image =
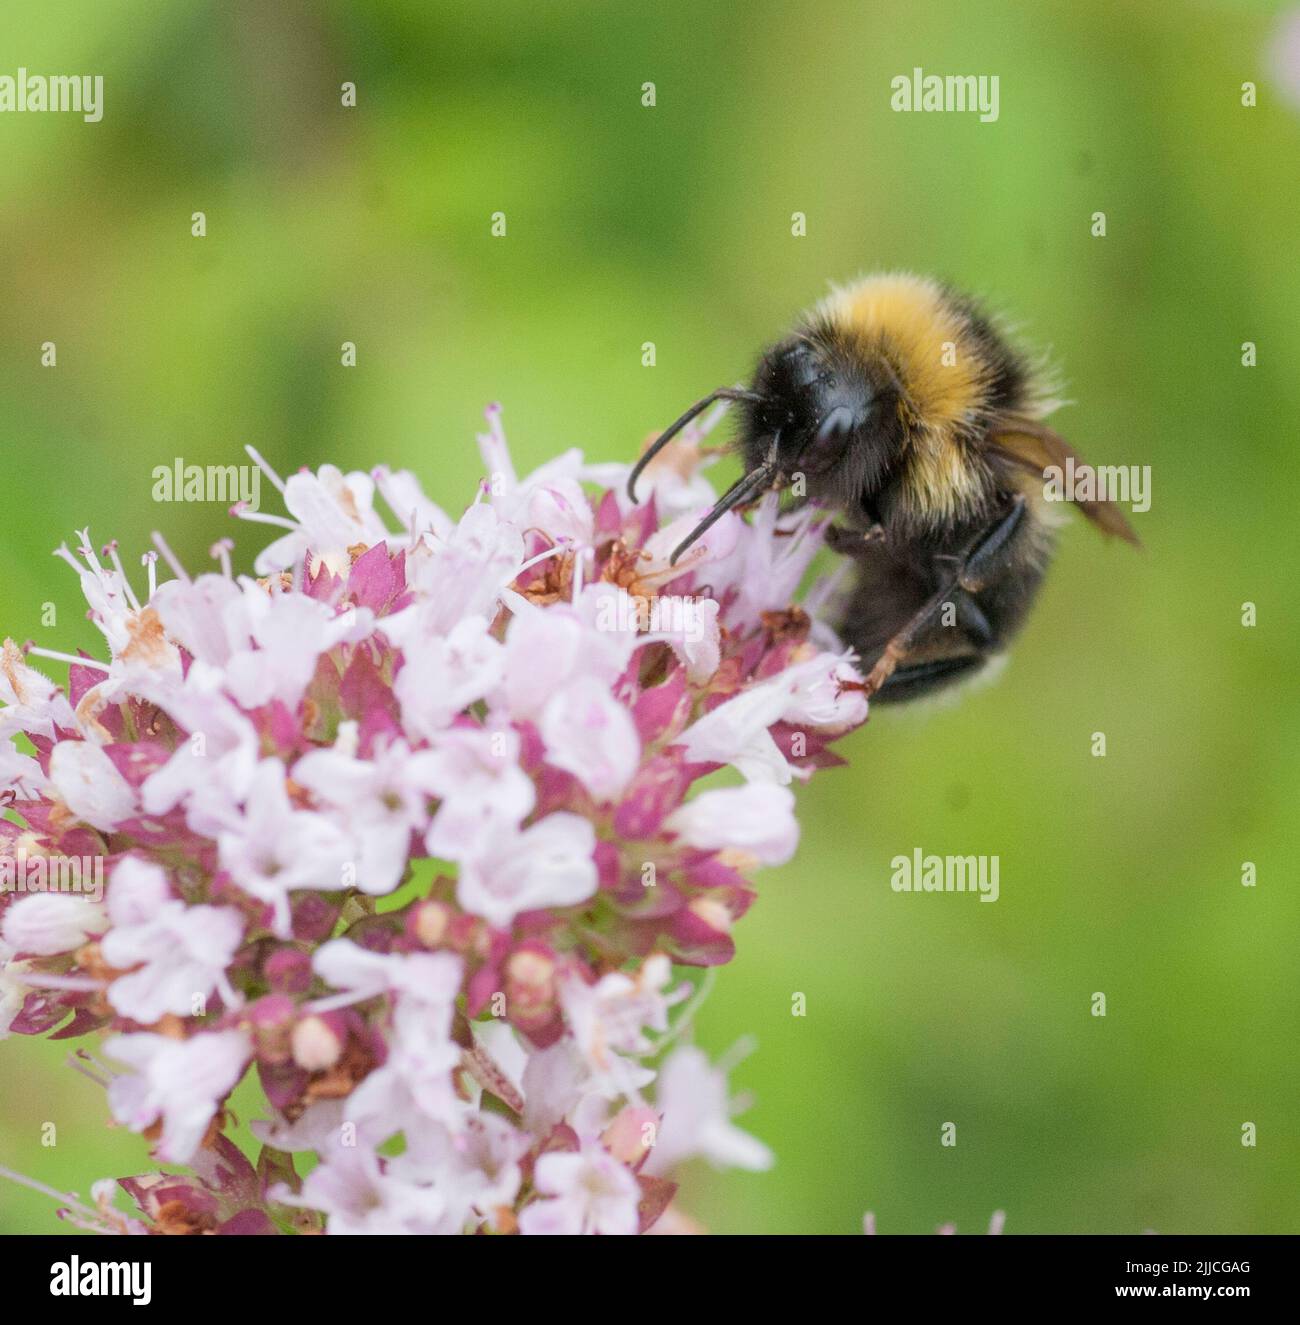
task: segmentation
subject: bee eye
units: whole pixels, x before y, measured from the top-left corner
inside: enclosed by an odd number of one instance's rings
[[[839,405],[830,411],[819,427],[815,441],[820,442],[833,439],[850,431],[856,422],[853,410],[846,405]]]
[[[827,374],[817,355],[810,346],[800,343],[787,348],[782,354],[782,361],[792,388],[802,391],[808,391],[822,384],[827,379]]]
[[[821,420],[804,449],[803,458],[814,466],[824,465],[833,461],[838,454],[844,438],[853,430],[856,421],[853,410],[845,405],[837,405]]]

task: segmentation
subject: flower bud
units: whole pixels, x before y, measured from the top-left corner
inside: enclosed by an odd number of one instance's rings
[[[341,1055],[343,1047],[341,1039],[322,1016],[311,1015],[301,1020],[294,1026],[291,1039],[293,1060],[300,1068],[313,1073],[327,1070],[335,1065]]]
[[[102,906],[83,897],[52,893],[28,895],[11,904],[4,916],[2,938],[18,952],[46,956],[73,951],[81,946],[92,933],[102,933],[109,925]]]
[[[622,1163],[634,1168],[640,1164],[655,1143],[660,1119],[656,1110],[648,1106],[629,1106],[622,1109],[602,1134],[602,1141],[611,1154]]]
[[[409,925],[409,932],[423,947],[431,949],[441,947],[446,940],[452,916],[450,908],[442,902],[427,900],[418,905],[411,914]]]
[[[530,941],[511,954],[505,966],[505,989],[508,1014],[511,1023],[537,1041],[548,1039],[547,1031],[558,1022],[559,1012],[555,956],[545,945]]]
[[[246,1014],[253,1037],[254,1050],[259,1061],[269,1064],[284,1064],[290,1060],[290,1034],[296,1010],[295,1003],[285,994],[270,994],[256,1001],[247,1010]]]
[[[691,901],[688,908],[691,913],[711,929],[725,935],[729,933],[733,922],[732,913],[724,903],[710,896],[699,896]]]

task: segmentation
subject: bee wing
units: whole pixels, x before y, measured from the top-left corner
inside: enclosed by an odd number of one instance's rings
[[[1012,416],[993,428],[988,437],[992,458],[1020,471],[1042,476],[1048,467],[1057,466],[1064,470],[1067,459],[1073,458],[1077,466],[1084,463],[1078,452],[1060,435],[1035,420]],[[1075,504],[1089,520],[1105,533],[1115,535],[1136,546],[1141,546],[1138,536],[1115,503],[1076,499]]]

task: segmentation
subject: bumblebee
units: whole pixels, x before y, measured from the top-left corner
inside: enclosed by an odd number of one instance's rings
[[[1066,441],[1041,421],[1054,406],[1041,374],[972,299],[936,281],[907,274],[873,275],[831,292],[785,338],[762,353],[749,388],[719,387],[694,405],[653,442],[632,471],[627,489],[633,498],[643,468],[681,429],[716,400],[735,401],[742,417],[736,444],[746,470],[674,552],[674,562],[727,511],[749,504],[773,488],[786,489],[837,513],[827,543],[853,563],[853,580],[836,627],[868,669],[864,689],[881,701],[911,699],[972,675],[1004,649],[1027,617],[1052,555],[1056,511],[1047,500],[1045,470],[1081,459]],[[1113,503],[1076,500],[1084,515],[1103,532],[1139,543],[1128,522]]]

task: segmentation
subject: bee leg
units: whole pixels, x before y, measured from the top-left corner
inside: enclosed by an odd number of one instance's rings
[[[954,573],[946,578],[939,588],[925,603],[921,608],[888,642],[866,678],[863,689],[869,697],[881,689],[893,674],[906,654],[917,632],[941,606],[958,586],[958,575]]]
[[[882,524],[876,523],[864,531],[851,529],[840,525],[832,525],[826,530],[825,540],[826,546],[835,552],[850,555],[858,551],[864,546],[872,545],[883,541],[885,534]]]
[[[1020,528],[1025,515],[1026,505],[1024,496],[1017,494],[1011,501],[1007,510],[992,527],[980,536],[966,555],[959,580],[960,585],[970,593],[975,593],[985,587],[998,561],[1000,554],[1004,552]]]
[[[985,657],[979,654],[963,654],[924,663],[907,665],[898,668],[884,684],[878,694],[877,702],[900,701],[918,697],[941,687],[956,678],[974,671],[984,665]]]
[[[992,569],[1021,524],[1025,510],[1025,498],[1018,494],[996,521],[978,535],[962,557],[953,560],[951,570],[944,575],[936,589],[911,619],[890,639],[865,680],[864,691],[868,696],[877,693],[891,677],[908,651],[917,633],[958,588],[975,593],[985,584]]]
[[[990,645],[994,638],[994,630],[987,616],[968,591],[953,596],[956,609],[956,622],[967,638],[982,647]]]

